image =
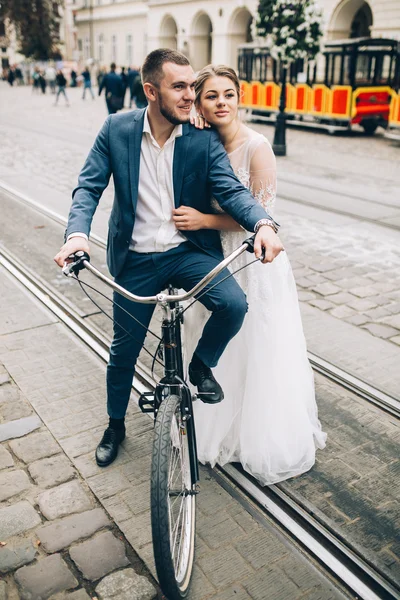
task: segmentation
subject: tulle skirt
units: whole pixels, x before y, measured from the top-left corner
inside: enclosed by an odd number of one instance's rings
[[[199,400],[195,402],[194,409],[199,461],[213,465],[238,462],[264,485],[272,484],[305,472],[314,465],[316,449],[325,447],[326,434],[322,432],[315,398],[313,374],[307,356],[295,283],[287,254],[283,252],[270,264],[255,263],[243,270],[236,278],[247,294],[249,308],[243,325],[237,336],[231,340],[213,373],[224,391],[225,399],[217,405],[206,404]],[[209,314],[199,302],[185,313],[184,344],[186,359],[190,359]],[[244,263],[253,260],[254,256],[246,253],[240,260]],[[242,265],[235,263],[235,269]]]

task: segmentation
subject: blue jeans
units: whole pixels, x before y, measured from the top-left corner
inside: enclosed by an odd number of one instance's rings
[[[60,94],[63,94],[65,98],[67,105],[68,103],[68,98],[65,90],[65,86],[58,86],[58,89],[55,101],[55,105],[56,103],[57,105]]]
[[[166,252],[145,254],[129,252],[123,271],[114,281],[136,295],[154,295],[166,288],[169,283],[178,288],[189,290],[218,264],[217,260],[198,249],[188,241],[175,248]],[[115,293],[114,298],[121,308],[114,306],[114,336],[110,350],[110,357],[107,369],[107,408],[110,418],[124,418],[128,404],[137,357],[141,351],[147,331],[121,309],[128,311],[147,328],[150,322],[155,306],[135,303]],[[240,329],[247,311],[247,304],[245,294],[232,276],[201,297],[201,301],[212,314],[206,324],[195,352],[208,367],[215,367],[226,346]],[[225,277],[229,272],[225,269],[208,287]],[[122,328],[130,332],[130,336]]]
[[[83,92],[82,99],[85,99],[86,92],[87,88],[90,92],[92,99],[94,99],[94,96],[92,88],[91,83],[90,81],[84,81]]]

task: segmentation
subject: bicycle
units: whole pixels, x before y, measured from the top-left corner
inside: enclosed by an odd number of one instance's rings
[[[169,600],[179,600],[188,596],[194,561],[197,487],[199,476],[193,408],[193,402],[198,396],[192,394],[185,380],[182,351],[181,328],[184,313],[191,305],[184,308],[181,303],[194,298],[196,303],[205,287],[225,268],[246,251],[254,252],[254,235],[244,241],[242,245],[222,261],[191,290],[181,294],[170,286],[167,293],[146,297],[138,296],[129,292],[93,267],[87,254],[81,251],[70,257],[73,261],[63,267],[64,275],[78,277],[78,272],[85,268],[115,291],[134,302],[159,304],[163,312],[161,342],[164,359],[164,375],[157,384],[154,392],[144,392],[139,399],[139,406],[144,413],[154,413],[154,434],[151,473],[151,522],[155,565],[161,589]]]

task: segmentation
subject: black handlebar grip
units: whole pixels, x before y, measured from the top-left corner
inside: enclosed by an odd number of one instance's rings
[[[256,235],[257,234],[253,234],[253,235],[245,240],[242,242],[247,244],[247,251],[251,253],[254,253],[254,243]]]
[[[254,235],[247,239],[242,242],[247,244],[247,251],[251,253],[254,253],[254,243],[256,235],[257,234],[252,234]],[[265,256],[265,248],[263,248],[260,260],[264,260]]]

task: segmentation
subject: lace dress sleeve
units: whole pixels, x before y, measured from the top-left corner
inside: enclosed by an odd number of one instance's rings
[[[276,160],[269,142],[263,137],[251,155],[250,161],[249,178],[249,188],[254,197],[272,217],[276,199],[277,182],[276,167]]]

